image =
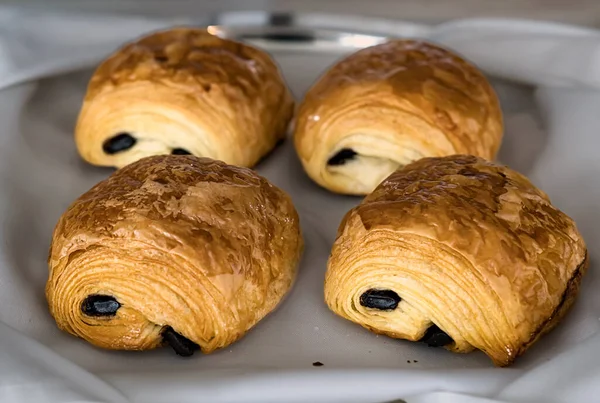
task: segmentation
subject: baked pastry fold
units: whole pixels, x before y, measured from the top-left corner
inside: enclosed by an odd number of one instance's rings
[[[50,312],[60,328],[97,346],[109,349],[146,350],[168,343],[181,355],[190,355],[199,346],[203,352],[208,353],[236,341],[277,306],[292,286],[303,245],[298,216],[290,198],[282,191],[249,169],[231,166],[219,161],[188,156],[155,156],[142,159],[119,170],[76,200],[60,218],[53,235],[49,259],[49,276],[46,291]]]
[[[348,212],[341,223],[329,260],[325,283],[325,300],[333,312],[370,330],[396,338],[423,342],[463,354],[477,348],[485,353],[499,366],[509,365],[542,335],[552,329],[568,310],[576,297],[581,279],[587,268],[586,246],[572,219],[553,206],[547,196],[522,175],[506,167],[487,162],[478,157],[457,155],[437,158],[425,158],[393,173],[357,206]]]
[[[384,179],[398,168],[424,157],[435,157],[456,154],[470,154],[493,160],[500,146],[503,130],[503,122],[498,99],[491,85],[476,67],[449,51],[429,43],[410,40],[392,40],[386,43],[363,49],[343,59],[329,69],[307,93],[298,110],[294,133],[296,150],[307,174],[318,184],[334,192],[359,195],[369,194]]]
[[[284,137],[293,112],[294,102],[277,65],[267,53],[249,45],[211,35],[205,29],[180,27],[152,33],[124,46],[101,63],[90,80],[77,123],[75,137],[78,151],[85,160],[94,165],[120,167],[147,156],[162,154],[189,154],[221,160],[234,165],[251,167],[275,147]]]

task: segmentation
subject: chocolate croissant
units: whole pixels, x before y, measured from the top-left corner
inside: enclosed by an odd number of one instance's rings
[[[185,28],[174,28],[169,30],[152,33],[118,50],[99,66],[90,80],[77,123],[75,137],[78,151],[84,160],[94,165],[120,167],[147,156],[163,154],[189,154],[221,160],[230,164],[251,167],[275,147],[285,134],[294,109],[293,99],[276,64],[267,53],[251,46],[211,35],[205,29]]]
[[[316,183],[334,192],[346,194],[363,195],[373,191],[378,184],[398,168],[424,157],[437,157],[455,154],[470,154],[493,160],[500,146],[503,135],[503,122],[498,99],[491,85],[477,68],[451,52],[429,43],[407,40],[394,40],[361,50],[340,61],[327,71],[306,94],[297,114],[294,135],[295,147],[305,170]]]
[[[477,156],[457,156],[423,159],[395,172],[381,183],[362,203],[347,213],[340,226],[329,260],[325,284],[325,300],[333,312],[372,331],[396,338],[422,342],[460,353],[480,349],[498,366],[507,366],[560,321],[574,301],[588,264],[586,246],[572,219],[553,206],[547,196],[522,175],[506,167],[487,162]]]
[[[277,306],[292,286],[303,245],[297,212],[286,194],[249,169],[231,166],[219,161],[196,157],[163,155],[144,158],[121,169],[77,199],[60,218],[53,235],[49,259],[49,278],[45,290],[50,312],[61,329],[102,348],[125,350],[145,350],[168,344],[180,355],[190,355],[199,348],[207,354],[237,340]]]

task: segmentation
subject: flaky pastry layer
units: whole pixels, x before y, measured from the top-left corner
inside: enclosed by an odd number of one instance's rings
[[[282,191],[249,169],[230,166],[218,161],[190,156],[155,156],[142,159],[119,170],[76,200],[60,218],[53,235],[49,259],[49,276],[46,293],[50,311],[60,328],[97,346],[110,349],[145,350],[164,344],[163,334],[167,327],[199,346],[203,352],[208,353],[236,341],[278,305],[293,283],[303,245],[298,216],[290,198]],[[113,312],[86,312],[86,304],[98,296],[113,299],[121,306]]]
[[[442,345],[455,352],[483,351],[499,366],[509,365],[541,336],[556,325],[574,301],[581,279],[587,268],[586,246],[572,219],[553,206],[548,197],[520,173],[477,157],[458,155],[423,159],[398,170],[381,183],[360,205],[348,212],[341,224],[328,264],[325,286],[325,301],[334,312],[375,332],[413,341],[421,340]]]
[[[277,142],[284,138],[294,107],[293,99],[276,64],[266,52],[245,44],[215,36],[200,28],[173,28],[150,34],[124,46],[109,57],[97,68],[90,81],[77,124],[75,138],[79,153],[88,162],[95,165],[121,167],[143,157],[162,154],[185,153],[221,160],[234,165],[251,167],[275,147]],[[118,142],[121,135],[130,136],[124,141]]]
[[[327,71],[306,94],[297,114],[294,135],[296,149],[306,172],[315,182],[334,192],[361,195],[370,193],[379,183],[398,168],[423,157],[435,157],[456,154],[472,154],[492,161],[500,146],[503,133],[503,122],[498,99],[492,87],[484,76],[476,67],[449,51],[432,44],[410,40],[394,40],[361,50],[343,59]]]

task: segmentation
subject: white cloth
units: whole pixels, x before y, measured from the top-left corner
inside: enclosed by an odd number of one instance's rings
[[[585,402],[600,401],[600,294],[595,292],[600,283],[594,264],[600,245],[600,216],[596,213],[600,192],[600,160],[597,156],[600,95],[600,32],[581,28],[510,20],[462,20],[435,26],[396,23],[388,26],[397,35],[425,37],[455,49],[495,76],[524,82],[536,88],[533,98],[526,88],[496,82],[506,116],[507,136],[499,159],[531,177],[564,210],[576,220],[588,244],[593,266],[584,281],[579,301],[564,322],[509,369],[492,368],[488,359],[479,353],[460,356],[414,344],[378,337],[329,313],[322,302],[322,273],[341,215],[359,200],[331,195],[312,184],[301,171],[289,141],[257,169],[275,183],[290,192],[301,215],[307,243],[299,280],[287,301],[241,341],[219,353],[182,360],[165,351],[130,353],[101,351],[57,330],[47,311],[43,291],[47,273],[45,260],[52,228],[70,201],[111,172],[86,166],[76,155],[71,133],[90,71],[39,81],[43,77],[91,67],[121,43],[148,31],[179,23],[201,23],[189,20],[157,20],[107,15],[47,14],[0,6],[0,193],[0,402],[321,402],[368,403],[403,399],[409,403],[460,402],[474,403]],[[317,76],[307,55],[284,55],[279,61],[299,93]],[[313,368],[312,361],[322,361],[326,366]],[[543,129],[536,122],[541,116]]]

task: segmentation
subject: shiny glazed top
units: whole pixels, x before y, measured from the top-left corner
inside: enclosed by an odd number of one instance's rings
[[[293,283],[302,246],[298,216],[290,199],[286,194],[249,169],[230,166],[218,161],[190,156],[156,156],[143,159],[118,171],[77,199],[61,217],[55,229],[49,257],[50,274],[46,290],[51,313],[61,328],[104,348],[123,349],[147,349],[160,345],[160,330],[168,325],[209,352],[233,342],[276,306]],[[80,311],[81,301],[93,294],[114,296],[121,305],[114,318],[89,318]]]
[[[503,132],[503,121],[497,96],[484,75],[473,65],[457,55],[443,48],[430,43],[412,40],[391,40],[382,44],[362,49],[341,60],[328,70],[308,92],[299,110],[297,119],[296,140],[297,147],[303,158],[308,158],[320,141],[310,139],[311,133],[328,130],[329,118],[335,116],[340,108],[359,108],[364,104],[374,103],[395,105],[416,115],[446,134],[456,153],[474,154],[487,159],[493,159],[499,149]],[[374,122],[381,117],[373,115]]]
[[[456,351],[467,352],[474,346],[486,352],[498,366],[509,365],[542,335],[555,326],[573,303],[588,262],[585,242],[572,219],[552,205],[548,197],[519,172],[474,156],[456,155],[440,158],[424,158],[393,173],[357,206],[348,212],[340,225],[329,263],[326,285],[326,298],[334,311],[359,323],[371,320],[365,327],[411,340],[419,339],[431,322],[446,324],[456,344],[449,347]],[[347,301],[363,292],[366,286],[352,282],[351,278],[370,284],[384,284],[408,300],[404,313],[385,314],[396,320],[418,320],[411,326],[395,326],[402,332],[380,330],[387,323],[376,322],[377,316],[358,311]],[[421,307],[417,314],[408,314],[417,305]],[[430,300],[438,301],[434,307],[427,305]],[[419,287],[420,294],[412,292],[415,287]]]

